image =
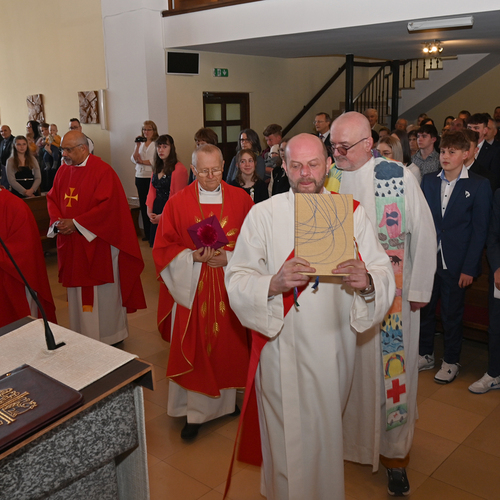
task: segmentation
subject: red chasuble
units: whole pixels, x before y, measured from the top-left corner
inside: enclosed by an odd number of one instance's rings
[[[55,308],[49,284],[38,227],[31,211],[25,202],[5,189],[0,189],[0,236],[30,285],[35,290],[49,321],[56,323]],[[4,249],[0,245],[0,327],[31,314],[30,308],[27,300],[25,285]]]
[[[80,167],[63,164],[57,172],[53,187],[47,195],[48,209],[52,224],[59,219],[73,219],[86,229],[98,236],[91,242],[76,231],[70,235],[57,235],[59,270],[59,281],[66,287],[82,287],[83,305],[93,305],[93,297],[88,288],[114,282],[112,264],[111,245],[119,249],[119,269],[122,303],[129,313],[146,307],[140,276],[144,266],[130,211],[123,188],[118,177],[112,168],[98,157],[90,154],[85,167]]]
[[[214,397],[220,396],[220,389],[244,387],[249,359],[249,349],[247,332],[230,308],[224,281],[224,269],[211,267],[203,263],[195,297],[191,310],[177,304],[174,328],[170,339],[171,326],[170,315],[175,302],[161,279],[158,319],[159,329],[164,339],[171,342],[167,376],[186,389]],[[194,182],[169,200],[166,205],[159,224],[153,251],[153,256],[158,274],[184,249],[196,250],[195,246],[187,231],[189,227],[213,215],[217,217],[229,241],[224,250],[233,251],[242,224],[253,203],[245,190],[221,182],[223,200],[222,205],[200,205],[198,194],[198,182]]]

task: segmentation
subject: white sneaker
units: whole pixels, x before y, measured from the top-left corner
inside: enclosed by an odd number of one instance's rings
[[[430,354],[432,355],[425,355],[423,356],[419,355],[418,364],[418,369],[419,373],[421,371],[433,369],[435,363],[434,354]]]
[[[482,394],[494,389],[500,389],[500,376],[496,377],[492,377],[486,372],[483,377],[479,380],[469,386],[469,391],[476,394]]]
[[[446,384],[450,383],[455,379],[459,372],[459,364],[449,364],[444,361],[443,360],[441,368],[434,377],[434,381],[441,384]]]

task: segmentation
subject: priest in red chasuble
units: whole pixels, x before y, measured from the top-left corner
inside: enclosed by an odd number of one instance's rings
[[[14,195],[4,188],[0,188],[0,236],[30,286],[36,293],[49,321],[56,322],[55,308],[47,275],[46,267],[38,228],[33,215],[26,202]],[[29,315],[36,317],[42,317],[35,302],[28,294],[25,284],[3,247],[0,247],[0,327]]]
[[[68,294],[70,326],[73,330],[108,344],[115,344],[128,336],[127,314],[146,307],[140,276],[144,265],[126,197],[119,179],[113,169],[99,158],[89,153],[87,138],[80,131],[69,131],[63,138],[61,144],[63,163],[56,175],[53,187],[47,195],[48,209],[51,220],[48,237],[57,237],[59,268],[59,281],[67,288]]]
[[[244,388],[249,360],[249,349],[247,333],[230,308],[224,282],[225,267],[230,259],[242,224],[253,203],[245,191],[222,182],[223,164],[222,153],[217,147],[204,144],[193,153],[191,169],[197,180],[171,198],[166,205],[160,221],[153,251],[153,256],[161,283],[158,316],[159,329],[164,339],[171,343],[167,374],[169,379],[168,414],[175,417],[186,416],[187,422],[181,433],[181,438],[190,439],[195,437],[201,424],[221,416],[238,412],[236,405],[236,388]],[[198,232],[202,247],[197,248],[187,229],[214,215],[220,224],[219,234],[226,243],[217,249],[215,229],[210,224]]]

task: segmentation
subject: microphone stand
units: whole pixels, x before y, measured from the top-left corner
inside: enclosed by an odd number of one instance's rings
[[[5,251],[9,257],[14,266],[21,277],[26,287],[29,291],[37,306],[41,313],[43,320],[45,332],[45,337],[46,343],[48,350],[54,350],[60,348],[66,344],[63,342],[56,344],[54,337],[47,320],[46,314],[35,292],[28,283],[1,237],[0,238],[0,243]]]

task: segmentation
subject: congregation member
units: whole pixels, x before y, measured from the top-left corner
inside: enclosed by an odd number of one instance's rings
[[[341,184],[326,184],[327,189],[353,195],[364,207],[373,229],[392,263],[396,281],[396,297],[382,323],[358,335],[354,371],[354,379],[344,415],[344,456],[347,460],[372,465],[374,471],[378,470],[379,460],[387,470],[388,490],[391,495],[407,495],[411,490],[406,472],[418,413],[417,411],[419,310],[430,300],[435,270],[436,236],[430,211],[416,179],[405,166],[383,158],[373,158],[371,150],[370,126],[364,115],[349,111],[333,122],[331,131],[332,147],[337,174],[329,176],[330,183],[334,179]],[[384,140],[396,141],[392,136]]]
[[[272,146],[277,145],[281,142],[282,138],[282,127],[278,124],[273,123],[267,126],[263,132],[263,135],[267,146],[261,153],[262,159],[267,160],[268,155],[271,150]],[[266,173],[268,173],[267,178],[270,174],[270,171]]]
[[[464,120],[462,118],[456,117],[452,122],[450,126],[450,131],[459,131],[464,129],[465,128],[466,128]]]
[[[485,139],[490,145],[493,145],[498,147],[500,144],[497,140],[497,135],[498,131],[496,122],[489,114],[488,116],[488,127],[487,125],[488,130]]]
[[[202,128],[196,131],[194,136],[195,146],[197,148],[203,145],[207,144],[211,144],[217,147],[218,141],[218,136],[216,132],[209,128]],[[191,169],[189,169],[189,173],[188,184],[190,184],[196,179]]]
[[[94,143],[91,138],[84,134],[82,128],[80,120],[77,118],[71,118],[69,121],[69,130],[74,131],[76,131],[82,133],[85,137],[87,141],[90,155],[94,153]]]
[[[0,188],[0,236],[30,286],[36,293],[49,321],[56,323],[55,307],[51,292],[38,227],[34,217],[27,204],[4,188]],[[4,326],[29,315],[36,317],[42,317],[34,300],[29,294],[24,282],[6,253],[0,246],[0,302],[1,306],[0,327]]]
[[[255,171],[257,156],[251,149],[241,149],[237,155],[236,161],[238,166],[238,171],[235,180],[230,184],[232,185],[244,189],[251,198],[254,203],[258,203],[269,198],[268,188],[267,184],[261,179],[257,175]]]
[[[437,268],[430,303],[421,310],[419,358],[419,370],[430,370],[434,368],[434,340],[436,328],[436,309],[439,299],[441,320],[444,331],[444,353],[441,367],[434,377],[434,381],[441,384],[451,383],[459,373],[459,364],[463,332],[462,322],[466,289],[481,272],[481,259],[488,231],[492,194],[490,184],[486,179],[468,171],[464,164],[470,148],[470,143],[463,132],[450,132],[443,135],[440,147],[440,161],[443,170],[438,174],[432,173],[423,177],[421,187],[431,210],[437,235]]]
[[[63,164],[57,172],[53,187],[47,195],[47,206],[50,217],[49,237],[57,237],[57,248],[59,268],[59,282],[67,288],[70,329],[110,345],[123,341],[128,335],[127,314],[146,307],[140,276],[144,266],[128,203],[119,178],[111,166],[89,152],[88,143],[84,134],[77,131],[68,131],[61,141]]]
[[[279,146],[280,164],[274,168],[268,188],[269,196],[274,196],[272,195],[283,193],[288,191],[290,187],[287,174],[283,166],[285,156],[285,151],[288,139],[284,138],[281,142]]]
[[[330,154],[330,128],[332,120],[329,114],[325,112],[321,112],[316,114],[313,122],[316,132],[316,134],[322,141],[324,143],[328,153]]]
[[[41,183],[41,174],[38,162],[30,150],[26,137],[22,136],[18,136],[14,139],[12,153],[7,162],[7,178],[13,193],[17,196],[23,198],[32,198],[36,195]]]
[[[408,126],[408,122],[407,120],[403,118],[399,118],[396,122],[395,126],[395,130],[406,132],[406,130]]]
[[[412,163],[416,165],[420,170],[422,177],[428,173],[436,172],[440,169],[439,154],[435,148],[435,144],[438,138],[438,133],[436,127],[431,124],[425,124],[420,126],[417,132],[417,142],[419,150],[417,152],[412,158]]]
[[[158,137],[154,144],[156,150],[153,161],[153,174],[149,186],[149,190],[146,202],[147,208],[147,215],[151,224],[149,246],[153,248],[157,229],[164,208],[169,198],[186,187],[188,182],[188,176],[186,168],[182,163],[178,161],[174,140],[170,135],[165,134]]]
[[[476,159],[479,149],[478,147],[479,135],[476,131],[466,128],[462,132],[470,144],[469,149],[467,156],[464,161],[464,165],[469,171],[481,176],[487,179],[490,183],[493,193],[495,189],[495,178],[492,172],[482,166],[478,160]]]
[[[305,259],[294,255],[294,195],[298,193],[321,193],[325,196],[333,196],[322,187],[332,161],[320,139],[310,134],[301,134],[290,139],[286,147],[284,168],[287,172],[291,188],[289,192],[277,195],[253,207],[244,222],[234,254],[227,267],[226,282],[231,306],[242,323],[253,330],[253,347],[263,345],[255,379],[263,459],[263,494],[270,500],[344,498],[344,480],[342,444],[342,417],[353,375],[356,339],[356,332],[365,331],[380,322],[394,298],[394,278],[389,259],[378,242],[362,206],[355,202],[353,218],[355,236],[361,259],[351,258],[332,269],[332,277],[319,277],[317,288],[311,277],[303,274],[316,272]]]
[[[467,120],[467,128],[475,131],[479,134],[478,143],[479,151],[476,158],[479,163],[490,172],[494,180],[494,185],[495,191],[500,185],[500,143],[493,142],[492,145],[485,140],[488,133],[488,119],[489,115],[486,113],[475,113]]]
[[[132,163],[135,165],[135,183],[139,199],[139,203],[143,225],[144,233],[143,241],[150,241],[151,222],[148,216],[146,201],[150,186],[151,178],[153,174],[153,165],[155,157],[155,142],[158,137],[157,125],[152,120],[145,120],[141,129],[141,135],[137,136],[134,141],[135,145],[131,158]]]
[[[257,175],[262,179],[266,179],[266,168],[264,160],[260,154],[262,150],[258,134],[253,129],[245,129],[240,132],[238,144],[236,148],[236,154],[241,150],[242,149],[251,149],[258,155],[257,159],[256,170]],[[224,176],[224,180],[229,184],[234,181],[238,168],[236,162],[236,155],[234,156],[227,171],[227,175]],[[226,170],[224,172],[226,175]]]
[[[173,417],[187,417],[180,437],[187,440],[195,438],[202,424],[224,415],[240,413],[236,403],[236,389],[245,387],[249,356],[247,331],[239,322],[230,307],[224,282],[225,269],[231,258],[244,219],[253,204],[247,193],[242,189],[231,186],[222,181],[224,163],[221,151],[215,146],[206,144],[193,151],[191,168],[197,180],[168,200],[158,226],[153,252],[157,273],[161,278],[158,312],[158,327],[164,339],[171,344],[166,376],[169,380],[167,413]],[[198,224],[193,230],[200,245],[195,244],[187,230]],[[214,248],[219,238],[227,241],[222,247]],[[205,220],[214,215],[218,222]]]
[[[493,206],[489,230],[487,240],[487,255],[490,268],[488,301],[489,311],[488,340],[488,363],[487,370],[483,376],[468,387],[469,391],[475,394],[483,394],[491,390],[500,389],[500,189],[495,192],[493,199]]]
[[[14,139],[10,127],[7,125],[2,125],[0,128],[0,134],[1,138],[0,145],[0,157],[1,177],[0,179],[1,185],[7,189],[9,189],[10,186],[8,182],[6,170],[7,160],[11,157]]]
[[[379,116],[377,110],[373,108],[368,108],[363,113],[368,120],[370,124],[371,129],[378,133],[383,126],[382,124],[378,123]]]

